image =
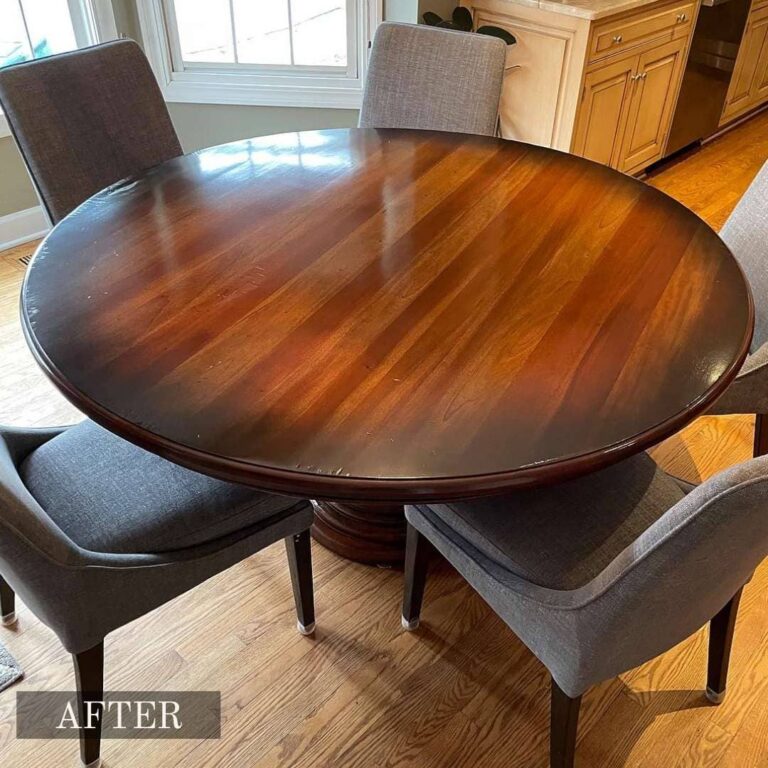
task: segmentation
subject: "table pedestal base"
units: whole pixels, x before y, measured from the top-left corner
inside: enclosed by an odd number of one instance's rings
[[[382,566],[400,566],[404,559],[406,525],[403,505],[383,503],[344,503],[328,501],[313,502],[315,509],[315,522],[312,529],[312,536],[322,545],[345,558],[358,562]]]

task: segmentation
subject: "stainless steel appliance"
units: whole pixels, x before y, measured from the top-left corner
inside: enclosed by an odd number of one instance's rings
[[[750,0],[703,0],[692,39],[691,47],[671,128],[666,151],[669,155],[700,139],[704,139],[716,132],[733,72],[736,58],[743,35],[750,6]]]

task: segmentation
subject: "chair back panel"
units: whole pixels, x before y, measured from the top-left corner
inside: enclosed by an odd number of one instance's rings
[[[140,47],[132,40],[121,40],[0,69],[0,103],[51,221],[55,224],[86,199],[103,188],[181,154],[181,148],[161,93],[151,69]]]
[[[753,352],[768,341],[768,162],[766,162],[758,173],[721,230],[721,236],[743,268],[751,287],[755,305],[755,327],[752,345]]]
[[[393,23],[379,25],[372,48],[360,118],[360,127],[425,129],[483,135],[495,135],[506,56],[506,44],[498,38],[423,26]]]

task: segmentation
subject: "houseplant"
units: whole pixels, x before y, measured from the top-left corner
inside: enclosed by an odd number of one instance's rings
[[[450,20],[444,20],[436,13],[428,11],[423,14],[423,20],[427,25],[467,32],[472,32],[474,24],[471,12],[465,7],[459,6],[454,9]],[[511,33],[500,27],[484,25],[473,31],[478,34],[483,34],[500,38],[508,45],[512,45],[516,43],[516,38]]]

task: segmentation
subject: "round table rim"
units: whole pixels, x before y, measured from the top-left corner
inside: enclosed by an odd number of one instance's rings
[[[219,455],[181,444],[138,426],[103,406],[72,385],[52,362],[34,334],[27,309],[27,291],[29,274],[39,252],[45,247],[54,227],[39,244],[25,274],[20,296],[20,312],[24,337],[36,361],[46,375],[70,402],[96,423],[134,444],[186,468],[224,480],[288,495],[343,501],[417,503],[461,500],[501,494],[508,490],[553,484],[599,470],[661,442],[704,413],[727,388],[737,375],[749,353],[754,328],[755,310],[751,288],[741,265],[727,246],[723,244],[744,282],[748,304],[748,320],[739,353],[718,379],[694,401],[671,417],[621,441],[581,454],[568,456],[492,473],[435,477],[385,478],[349,476],[301,472]],[[658,189],[650,188],[657,194],[665,196],[718,235],[702,218],[675,199]],[[258,140],[286,134],[312,133],[317,131],[290,131],[254,138]],[[323,132],[350,132],[370,129],[319,129]],[[211,150],[249,140],[241,139],[207,148]],[[188,156],[183,155],[160,164],[172,163]],[[592,165],[600,165],[585,158],[577,159]],[[78,213],[79,205],[62,222]],[[551,148],[539,149],[571,155]],[[419,131],[419,133],[443,133],[438,131]],[[90,200],[106,191],[100,190]]]

